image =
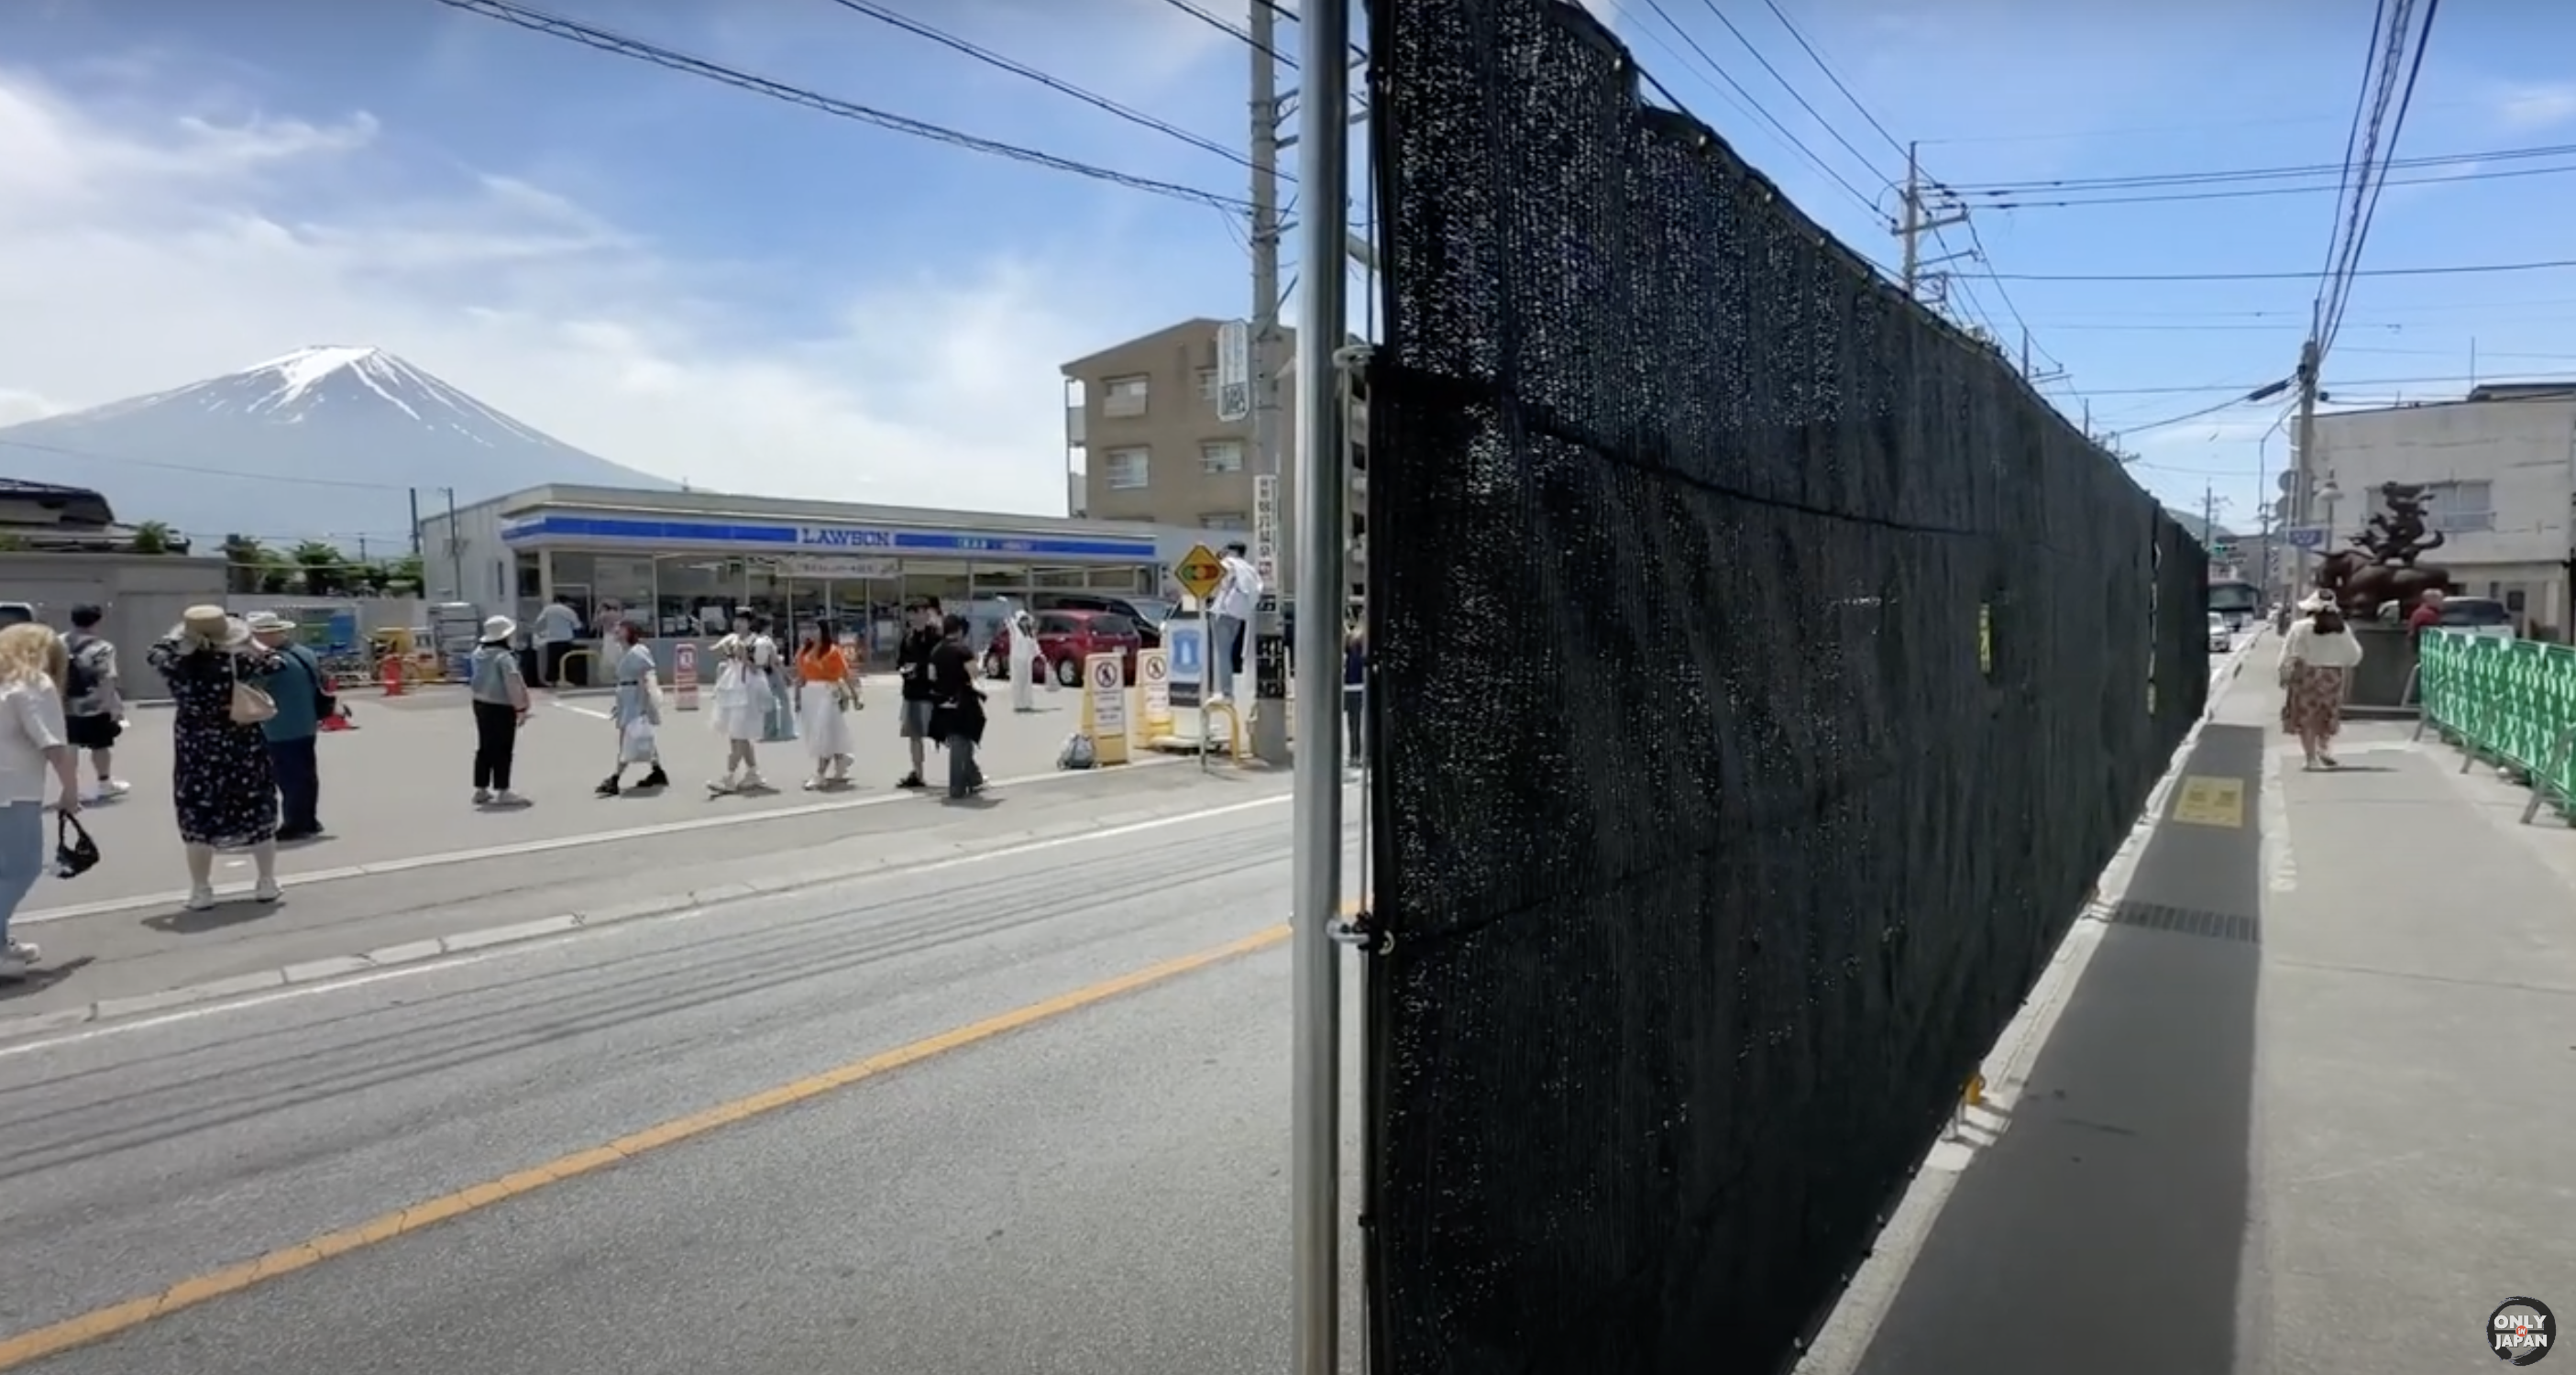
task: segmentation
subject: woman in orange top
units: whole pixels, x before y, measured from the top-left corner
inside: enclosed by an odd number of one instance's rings
[[[846,785],[854,747],[845,711],[855,704],[848,682],[848,662],[837,642],[836,628],[828,621],[818,621],[807,631],[796,658],[798,732],[814,765],[814,772],[804,785],[807,790]]]

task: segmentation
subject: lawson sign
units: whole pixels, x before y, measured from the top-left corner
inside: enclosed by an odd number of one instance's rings
[[[852,526],[809,526],[740,522],[719,519],[669,520],[551,513],[505,526],[504,542],[519,544],[542,540],[558,544],[673,545],[723,546],[773,556],[794,551],[827,551],[956,558],[984,556],[1154,563],[1158,555],[1153,539],[1081,534],[1060,535],[902,529]]]

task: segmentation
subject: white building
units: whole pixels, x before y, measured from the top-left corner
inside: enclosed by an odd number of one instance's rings
[[[2330,511],[2320,504],[2314,515],[2333,526],[2332,546],[2340,548],[2380,510],[2379,487],[2388,482],[2427,484],[2430,521],[2447,539],[2425,562],[2447,568],[2465,595],[2493,597],[2533,624],[2565,636],[2572,626],[2567,562],[2576,551],[2576,525],[2571,525],[2571,502],[2576,500],[2576,388],[2563,384],[2502,384],[2474,388],[2465,399],[2319,415],[2316,424],[2318,454],[2309,471],[2318,480],[2330,477],[2339,494]]]

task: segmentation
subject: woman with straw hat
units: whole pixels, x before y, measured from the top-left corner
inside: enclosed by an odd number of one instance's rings
[[[180,625],[149,649],[147,659],[168,684],[174,703],[174,804],[190,880],[187,908],[201,911],[216,904],[211,875],[217,850],[250,850],[256,867],[255,901],[269,904],[281,895],[275,874],[278,797],[263,725],[276,708],[256,682],[278,668],[278,653],[255,642],[245,622],[210,604],[188,608]]]
[[[2348,674],[2361,662],[2363,651],[2331,597],[2319,591],[2298,603],[2299,619],[2293,622],[2284,638],[2278,673],[2284,692],[2281,719],[2282,730],[2300,740],[2307,769],[2339,767],[2329,750],[2338,730]]]

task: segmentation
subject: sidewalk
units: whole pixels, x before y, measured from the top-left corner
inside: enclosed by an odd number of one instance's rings
[[[1834,1330],[1868,1315],[1841,1312],[1819,1337],[1856,1348],[1862,1375],[2052,1375],[2073,1365],[2104,1375],[2400,1375],[2493,1368],[2485,1324],[2500,1303],[2524,1295],[2576,1314],[2576,1164],[2576,835],[2555,824],[2518,825],[2525,794],[2397,723],[2347,723],[2337,773],[2302,773],[2296,745],[2279,737],[2268,646],[2258,646],[2245,673],[2227,686],[2124,896],[2026,1080],[1997,1097],[1998,1114],[1942,1148],[1968,1158],[1870,1334]]]

